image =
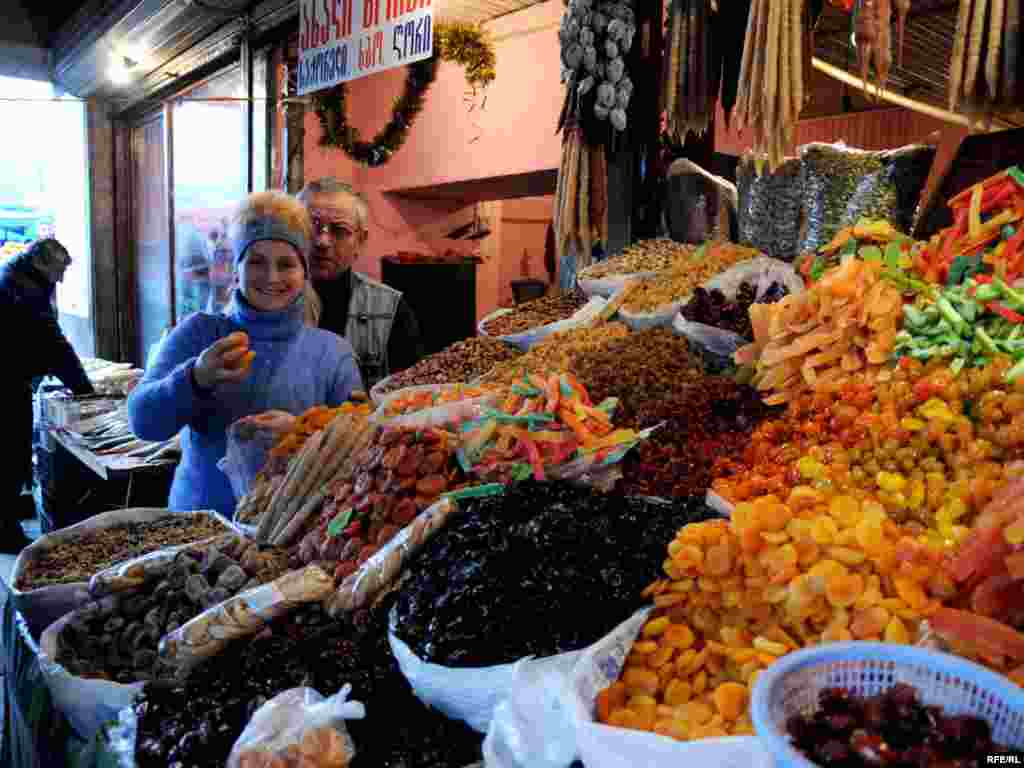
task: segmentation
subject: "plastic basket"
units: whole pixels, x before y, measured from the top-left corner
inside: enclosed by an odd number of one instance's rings
[[[806,649],[784,656],[759,675],[752,695],[751,716],[758,737],[775,758],[777,765],[798,768],[818,768],[792,746],[786,731],[786,720],[793,715],[809,714],[817,710],[820,690],[831,687],[842,687],[858,695],[868,697],[882,693],[899,682],[914,686],[923,705],[942,707],[946,715],[974,715],[987,720],[991,726],[993,742],[1020,749],[1024,744],[1024,691],[1005,678],[972,662],[948,654],[917,647],[873,642],[844,642]]]

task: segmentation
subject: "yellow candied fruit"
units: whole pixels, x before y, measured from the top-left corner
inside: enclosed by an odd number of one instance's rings
[[[664,633],[671,621],[666,617],[660,617],[647,622],[642,631],[643,637],[648,638],[657,637]]]
[[[1024,543],[1024,518],[1011,524],[1005,529],[1004,534],[1006,541],[1013,546],[1017,546]]]
[[[828,471],[825,465],[808,456],[806,456],[797,461],[797,468],[802,477],[811,480],[820,480],[827,477]]]
[[[776,656],[781,656],[786,654],[788,650],[787,646],[781,643],[770,640],[762,636],[758,636],[753,641],[753,647],[761,652],[770,654]]]
[[[924,502],[926,497],[926,488],[923,480],[914,478],[910,484],[910,493],[907,499],[907,504],[910,509],[915,511],[920,509]]]
[[[649,655],[654,653],[658,648],[658,644],[653,641],[638,641],[634,643],[632,650],[638,654]]]
[[[829,506],[829,513],[844,528],[852,527],[857,524],[861,517],[860,503],[854,497],[847,495],[841,495],[833,498]]]
[[[831,605],[844,608],[852,606],[864,591],[864,584],[863,577],[856,573],[851,573],[843,576],[834,576],[826,581],[826,598]]]
[[[903,429],[913,432],[921,431],[926,426],[924,422],[919,419],[911,417],[905,417],[901,420],[900,424]]]
[[[709,722],[713,718],[714,714],[713,710],[707,704],[702,701],[690,701],[687,705],[687,718],[690,723],[697,725],[703,725]]]
[[[653,730],[656,734],[669,737],[679,741],[684,741],[688,739],[690,734],[688,725],[685,720],[677,719],[666,719],[656,722]]]
[[[833,519],[829,517],[816,517],[813,523],[811,531],[811,536],[816,543],[820,545],[827,545],[832,543],[838,535],[839,531],[838,527]]]
[[[788,504],[797,508],[808,508],[813,507],[821,503],[824,498],[823,494],[814,488],[807,486],[796,486],[791,490],[788,500]]]
[[[901,491],[907,486],[907,480],[903,475],[896,473],[881,471],[876,474],[877,485],[883,490],[889,493],[896,493]]]
[[[904,623],[897,617],[893,617],[890,621],[886,628],[884,637],[886,642],[902,644],[910,644],[910,635]]]
[[[932,398],[918,408],[918,413],[926,419],[930,421],[937,421],[941,423],[952,423],[956,418],[946,402],[937,398]]]

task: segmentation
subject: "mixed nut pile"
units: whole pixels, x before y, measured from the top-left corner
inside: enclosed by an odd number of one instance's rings
[[[152,580],[140,589],[116,594],[88,603],[74,615],[58,636],[58,662],[73,674],[84,678],[110,680],[125,683],[152,679],[159,676],[157,650],[161,637],[174,631],[205,610],[221,603],[234,595],[276,578],[289,570],[284,551],[236,538],[220,546],[211,545],[203,552],[184,550],[162,568],[151,572]]]
[[[659,272],[669,269],[679,261],[693,254],[696,247],[682,244],[666,238],[661,238],[642,241],[626,247],[621,254],[608,258],[581,271],[579,275],[580,279],[599,279],[613,276],[634,274],[648,272]]]
[[[493,318],[484,325],[484,331],[491,336],[505,336],[519,333],[570,318],[587,303],[587,297],[579,290],[546,297],[515,306],[509,312]]]
[[[130,523],[95,529],[75,538],[62,541],[41,552],[30,560],[15,582],[19,590],[30,590],[51,585],[88,582],[94,574],[125,561],[162,549],[207,540],[231,531],[210,515],[201,514],[171,515],[148,522]]]
[[[390,377],[381,389],[382,394],[413,386],[452,383],[467,383],[486,373],[497,364],[518,357],[521,353],[512,347],[494,338],[482,336],[469,338],[455,343],[441,351],[423,359],[413,366]]]

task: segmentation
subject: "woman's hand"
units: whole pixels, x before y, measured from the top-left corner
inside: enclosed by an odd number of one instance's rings
[[[283,437],[294,429],[297,418],[286,412],[277,410],[271,410],[260,414],[244,417],[238,420],[234,425],[242,436],[252,436],[260,431],[268,431],[279,437]]]
[[[210,390],[222,384],[241,382],[248,374],[250,365],[255,356],[249,349],[249,338],[244,332],[235,332],[217,341],[201,353],[193,369],[195,379],[200,388]]]

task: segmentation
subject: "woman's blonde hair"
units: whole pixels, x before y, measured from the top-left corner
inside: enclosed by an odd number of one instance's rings
[[[235,211],[231,220],[231,234],[233,238],[243,232],[248,224],[256,220],[267,218],[276,219],[289,228],[300,233],[307,242],[312,242],[313,234],[311,219],[304,205],[296,198],[281,191],[273,190],[252,194],[243,201]]]

